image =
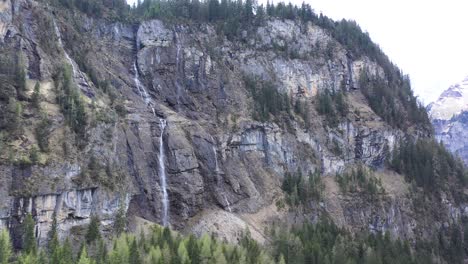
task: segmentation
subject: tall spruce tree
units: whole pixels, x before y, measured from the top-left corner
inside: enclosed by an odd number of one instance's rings
[[[0,231],[0,264],[5,264],[9,263],[10,258],[12,254],[12,247],[10,237],[8,231],[5,229],[1,230]]]
[[[35,222],[31,214],[27,214],[24,221],[22,226],[23,234],[23,248],[25,253],[27,254],[31,254],[35,255],[37,252],[37,244],[35,236]]]
[[[95,241],[101,237],[100,232],[100,221],[98,217],[99,216],[93,215],[91,218],[90,224],[89,224],[87,232],[85,238],[86,238],[86,242],[89,244]]]

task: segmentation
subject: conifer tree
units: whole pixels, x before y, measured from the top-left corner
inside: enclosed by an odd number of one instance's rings
[[[35,264],[49,264],[49,262],[47,257],[47,253],[43,250],[41,250],[38,255],[37,259],[37,263]]]
[[[192,263],[190,260],[190,258],[184,241],[182,241],[179,245],[178,249],[177,250],[177,254],[179,261],[180,264],[188,264]]]
[[[200,250],[201,250],[198,243],[197,244],[197,240],[193,234],[190,234],[189,237],[187,244],[187,250],[190,258],[192,262],[192,264],[197,264],[201,263]]]
[[[35,255],[37,252],[37,245],[35,235],[35,223],[31,215],[32,214],[27,214],[23,223],[23,244],[24,252],[27,254],[31,254]]]
[[[114,230],[115,234],[119,235],[125,231],[126,225],[126,215],[124,202],[121,201],[120,204],[119,209],[116,215],[114,225]]]
[[[141,263],[141,259],[140,254],[136,240],[136,237],[132,242],[130,247],[129,258],[129,263],[132,264],[137,264]]]
[[[98,245],[95,259],[97,264],[105,264],[107,260],[108,253],[107,251],[107,247],[104,240],[101,238],[100,240],[99,238]]]
[[[64,264],[69,263],[73,263],[74,259],[72,247],[70,242],[68,238],[67,238],[63,244],[60,251],[59,252],[59,256],[60,258],[58,263],[62,263]]]
[[[167,242],[164,242],[162,249],[163,263],[172,263],[172,255],[171,250]]]
[[[33,105],[36,109],[40,110],[40,83],[38,82],[36,82],[32,96],[31,100],[32,100]]]
[[[200,254],[201,256],[202,262],[206,262],[207,261],[211,258],[212,254],[211,249],[211,239],[209,235],[205,234],[201,237],[201,242],[200,240],[201,246],[201,250]]]
[[[153,264],[162,264],[163,262],[161,248],[160,250],[159,246],[154,247],[155,246],[151,247],[150,251],[148,255],[148,261],[146,262]]]
[[[11,256],[12,252],[12,247],[10,237],[8,231],[5,229],[1,230],[0,231],[0,264],[5,264],[9,263],[9,260]]]
[[[87,233],[86,234],[86,242],[89,244],[95,241],[101,237],[99,229],[100,227],[100,221],[98,217],[99,216],[93,215],[91,218],[90,224],[89,224]]]
[[[79,257],[78,262],[77,264],[91,264],[92,262],[88,256],[88,255],[87,251],[86,246],[84,246]]]

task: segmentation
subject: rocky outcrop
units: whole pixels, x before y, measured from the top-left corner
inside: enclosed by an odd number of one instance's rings
[[[436,140],[443,142],[446,147],[453,153],[457,155],[468,165],[468,118],[468,77],[461,82],[453,85],[443,92],[437,100],[428,106],[428,110],[434,127]]]
[[[5,161],[0,170],[0,190],[0,205],[0,226],[8,226],[15,233],[25,214],[30,212],[36,219],[38,239],[44,241],[54,213],[58,218],[62,238],[73,232],[74,227],[86,225],[91,215],[97,214],[105,226],[110,226],[117,211],[122,206],[128,209],[128,215],[135,215],[157,223],[164,223],[166,193],[168,198],[167,217],[170,226],[179,230],[200,232],[225,225],[229,217],[235,220],[229,229],[217,228],[229,240],[246,227],[257,229],[254,234],[261,239],[262,225],[274,219],[290,219],[294,222],[315,220],[319,212],[336,213],[335,219],[355,230],[391,231],[396,236],[413,236],[415,226],[422,228],[416,217],[406,212],[413,210],[409,204],[395,198],[376,204],[344,196],[337,199],[337,192],[321,205],[313,205],[316,214],[295,215],[275,208],[275,203],[284,195],[280,188],[285,173],[300,171],[305,175],[318,170],[329,178],[348,167],[361,162],[378,170],[383,168],[387,157],[396,142],[408,134],[390,126],[372,111],[359,89],[359,75],[364,71],[370,76],[386,77],[382,67],[367,57],[352,58],[347,50],[325,30],[311,23],[305,24],[288,20],[270,20],[252,32],[244,32],[242,39],[233,41],[217,34],[214,25],[169,24],[157,20],[145,21],[137,26],[90,19],[77,13],[70,14],[62,10],[50,10],[33,1],[19,1],[18,12],[35,12],[51,20],[40,28],[26,26],[27,36],[4,34],[7,44],[13,47],[18,43],[29,42],[21,51],[28,58],[39,55],[40,67],[27,67],[31,83],[51,84],[52,74],[64,64],[79,67],[75,61],[82,59],[88,69],[75,68],[74,83],[81,88],[89,119],[85,144],[78,146],[60,111],[52,88],[43,91],[44,109],[52,122],[50,136],[51,151],[43,154],[45,162],[25,169]],[[252,118],[255,103],[244,81],[247,76],[269,81],[292,102],[301,101],[308,105],[306,119],[293,111],[287,115],[271,116],[270,121],[261,122]],[[340,119],[338,125],[331,127],[315,109],[317,92],[326,90],[345,92],[350,113]],[[54,52],[36,52],[33,46],[41,47],[42,43],[37,34],[39,30],[57,42]],[[27,152],[37,141],[31,136],[18,144],[18,151]],[[27,108],[33,121],[24,125],[26,134],[32,136],[38,116]],[[91,74],[105,83],[92,83]],[[72,16],[77,25],[71,25],[66,18]],[[167,180],[167,187],[161,180],[163,172]],[[28,60],[26,65],[35,64],[36,60]],[[19,19],[16,28],[23,22]]]

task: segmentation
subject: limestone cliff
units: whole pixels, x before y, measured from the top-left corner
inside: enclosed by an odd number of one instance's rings
[[[21,134],[2,147],[0,170],[0,227],[9,227],[15,235],[25,213],[32,213],[37,223],[37,235],[44,242],[55,211],[62,236],[77,235],[93,213],[98,215],[105,229],[110,229],[119,208],[124,208],[129,216],[137,216],[187,232],[211,231],[233,241],[248,226],[258,240],[264,239],[263,227],[277,220],[293,223],[315,220],[320,214],[328,214],[339,224],[356,231],[366,229],[376,232],[390,231],[395,237],[429,237],[445,224],[459,221],[462,214],[468,213],[463,204],[456,204],[449,196],[438,205],[437,212],[416,210],[413,200],[416,195],[402,176],[387,170],[385,164],[389,154],[400,139],[417,136],[431,136],[427,129],[416,124],[403,128],[392,126],[374,111],[360,89],[362,76],[390,81],[389,71],[369,56],[355,56],[326,30],[310,22],[271,19],[233,40],[217,33],[215,26],[208,23],[174,23],[152,20],[134,24],[91,18],[81,13],[52,8],[40,2],[6,0],[1,4],[0,27],[2,51],[6,54],[20,54],[27,77],[21,120]],[[285,172],[321,172],[324,178],[324,200],[309,205],[303,212],[278,206],[284,195],[280,186]],[[376,170],[386,191],[375,202],[355,194],[343,194],[334,179],[334,174],[361,162]],[[288,100],[306,105],[301,111],[284,111],[266,120],[254,118],[256,102],[246,84],[248,78],[261,82],[268,82]],[[69,67],[72,81],[79,90],[79,96],[84,103],[88,122],[81,140],[71,129],[59,105],[61,87],[60,70]],[[40,82],[41,110],[50,121],[47,132],[49,150],[43,152],[35,164],[24,164],[22,159],[39,143],[34,135],[42,116],[31,104],[35,82]],[[317,110],[319,94],[344,92],[349,110],[332,125]],[[4,83],[2,98],[20,96],[11,85]],[[9,100],[2,100],[3,108]]]

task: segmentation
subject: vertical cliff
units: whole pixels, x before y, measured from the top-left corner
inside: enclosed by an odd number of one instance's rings
[[[3,69],[0,107],[4,113],[0,127],[4,131],[0,164],[0,227],[8,227],[17,238],[20,234],[19,227],[26,213],[32,213],[36,222],[38,240],[44,243],[55,213],[61,236],[82,235],[82,227],[89,223],[91,215],[98,215],[106,231],[110,231],[119,208],[124,208],[128,216],[136,216],[186,232],[214,232],[233,242],[247,226],[257,240],[265,241],[264,227],[275,221],[298,223],[315,220],[321,215],[328,215],[337,223],[354,231],[390,232],[395,238],[430,238],[446,224],[457,223],[466,212],[463,202],[455,202],[449,191],[438,193],[443,198],[420,210],[414,202],[425,197],[420,187],[410,185],[403,176],[392,171],[387,162],[392,152],[403,139],[431,138],[427,117],[412,94],[408,81],[382,52],[370,53],[352,51],[348,43],[319,22],[269,18],[231,38],[219,32],[216,23],[201,23],[148,20],[132,23],[88,16],[83,13],[35,1],[5,1],[1,4],[0,27],[2,60],[16,66],[15,73]],[[323,182],[322,197],[297,207],[284,203],[286,196],[281,187],[286,175],[293,173],[307,174],[319,173]],[[336,181],[337,175],[357,166],[369,167],[384,190],[371,198],[362,191],[345,192]],[[22,72],[26,75],[23,89],[13,77]]]

